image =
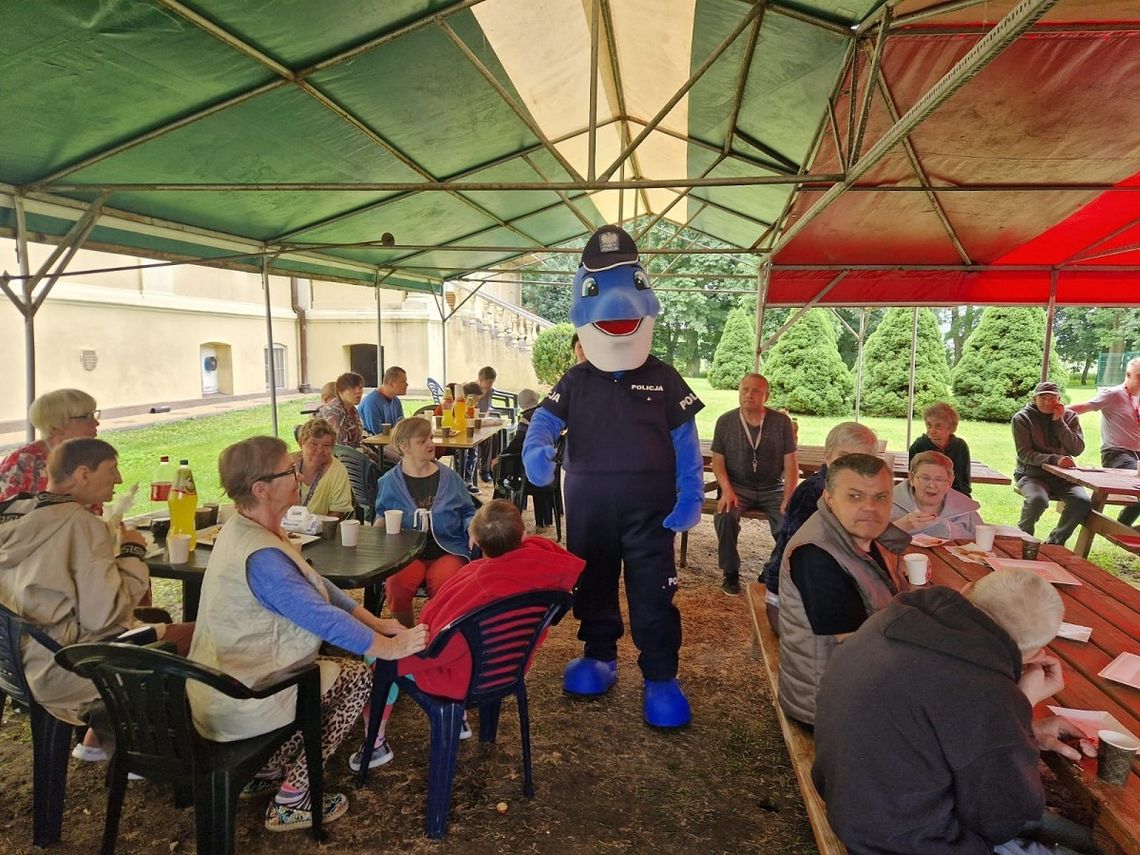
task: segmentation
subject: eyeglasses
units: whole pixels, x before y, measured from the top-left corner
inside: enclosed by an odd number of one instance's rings
[[[951,483],[951,479],[944,477],[934,477],[921,475],[915,477],[915,480],[924,484],[929,485],[945,486]]]
[[[296,480],[297,474],[295,468],[291,468],[275,473],[255,479],[257,482],[270,482],[279,478],[289,476],[293,476]]]
[[[85,414],[69,416],[69,420],[92,421],[97,421],[100,419],[101,411],[97,409],[93,411]]]

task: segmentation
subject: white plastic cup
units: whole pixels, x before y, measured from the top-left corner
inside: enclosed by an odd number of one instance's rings
[[[921,586],[927,583],[929,571],[929,560],[926,555],[916,553],[904,555],[904,562],[908,579],[912,586]]]
[[[224,524],[236,514],[236,506],[232,503],[218,505],[218,524]]]
[[[888,440],[884,439],[878,439],[877,442],[877,451],[880,455],[887,450]]]
[[[385,525],[387,534],[392,535],[399,534],[401,530],[403,511],[398,509],[393,510],[385,510],[384,515]]]
[[[338,525],[340,532],[342,545],[346,547],[354,547],[358,545],[361,525],[358,520],[344,520]]]
[[[171,564],[184,564],[188,562],[190,549],[190,535],[182,533],[168,535],[167,542],[168,556]]]
[[[982,552],[990,552],[993,547],[996,528],[990,525],[980,525],[975,528],[974,538],[974,542]]]

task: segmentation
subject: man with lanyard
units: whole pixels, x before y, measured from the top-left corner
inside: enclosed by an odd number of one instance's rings
[[[721,489],[713,521],[718,540],[718,564],[723,574],[722,591],[733,596],[740,594],[739,574],[740,560],[737,545],[740,528],[740,515],[749,510],[759,510],[765,514],[774,538],[782,525],[784,510],[798,483],[798,467],[793,426],[789,416],[765,407],[769,394],[769,384],[761,374],[751,373],[742,378],[739,388],[740,408],[728,411],[717,419],[712,442],[712,470]]]
[[[1104,468],[1127,469],[1140,472],[1140,357],[1135,357],[1127,363],[1124,383],[1101,391],[1088,403],[1071,405],[1067,408],[1078,415],[1091,411],[1100,411],[1102,431],[1101,463]],[[1117,519],[1126,525],[1134,525],[1140,514],[1140,504],[1124,508]]]

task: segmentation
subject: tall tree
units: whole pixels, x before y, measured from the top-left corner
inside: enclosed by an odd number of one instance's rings
[[[735,309],[729,315],[708,374],[709,384],[716,389],[737,389],[743,376],[754,369],[755,337],[752,319],[741,309]]]
[[[950,351],[950,364],[955,365],[960,361],[966,341],[977,325],[980,320],[984,307],[971,305],[964,305],[938,310],[939,319],[947,329],[947,341]]]
[[[874,333],[868,338],[864,351],[862,410],[869,415],[901,417],[907,416],[910,378],[910,355],[912,340],[914,310],[909,308],[891,308]],[[950,398],[950,371],[939,325],[933,310],[919,309],[916,347],[914,395],[916,412],[921,413],[928,405]]]
[[[785,332],[765,357],[764,373],[770,384],[772,406],[788,408],[791,412],[833,416],[845,415],[851,412],[854,385],[851,374],[838,354],[832,318],[825,309],[811,309]]]

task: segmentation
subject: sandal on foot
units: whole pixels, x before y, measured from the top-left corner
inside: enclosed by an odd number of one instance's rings
[[[297,808],[286,805],[272,804],[266,812],[265,827],[269,832],[283,832],[309,829],[312,825],[312,810]],[[330,823],[342,817],[348,810],[348,797],[339,793],[327,793],[323,799],[323,823]]]
[[[253,799],[266,794],[272,793],[280,788],[283,778],[257,778],[255,777],[244,786],[239,794],[239,800],[246,800]]]

